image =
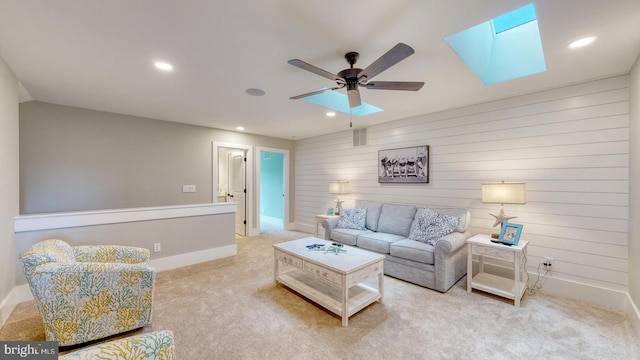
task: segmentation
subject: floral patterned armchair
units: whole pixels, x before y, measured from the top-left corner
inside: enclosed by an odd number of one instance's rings
[[[175,359],[175,348],[173,334],[170,330],[163,330],[136,335],[129,337],[115,340],[92,346],[60,356],[59,360],[73,360],[116,359],[147,359],[170,360]]]
[[[124,332],[150,324],[155,276],[155,270],[148,265],[149,253],[147,249],[123,246],[99,245],[73,247],[61,240],[50,239],[35,244],[21,253],[20,258],[35,301],[43,320],[47,341],[58,341],[60,346],[66,346],[78,344]]]

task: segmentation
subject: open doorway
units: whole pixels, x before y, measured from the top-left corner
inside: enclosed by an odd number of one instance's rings
[[[260,233],[288,230],[288,175],[289,171],[288,164],[288,150],[258,147],[257,150],[259,161],[257,161],[258,185],[258,195],[259,223]]]

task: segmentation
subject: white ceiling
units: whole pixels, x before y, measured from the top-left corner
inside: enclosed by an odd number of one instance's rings
[[[350,51],[360,52],[358,67],[364,68],[397,43],[404,42],[415,49],[415,54],[379,75],[376,80],[423,81],[427,84],[418,92],[361,90],[362,100],[385,109],[380,113],[353,119],[353,127],[360,127],[614,75],[627,74],[640,53],[640,0],[535,0],[548,72],[489,86],[483,85],[445,42],[445,37],[525,5],[532,0],[303,0],[220,1],[211,0],[0,0],[0,55],[8,64],[32,100],[232,130],[243,125],[246,132],[291,139],[300,139],[349,129],[349,115],[342,114],[328,119],[324,107],[288,97],[335,85],[331,81],[287,64],[287,59],[298,58],[333,73],[348,67],[344,54]],[[566,48],[570,42],[585,36],[597,36],[596,43],[574,51]],[[152,66],[157,59],[171,62],[175,69],[170,73],[159,72]],[[263,97],[248,96],[246,88],[260,88],[267,92]]]

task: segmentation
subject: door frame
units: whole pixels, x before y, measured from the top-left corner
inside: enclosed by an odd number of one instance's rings
[[[253,146],[251,145],[240,144],[212,141],[211,149],[212,153],[211,163],[212,165],[211,179],[212,203],[217,203],[218,177],[218,162],[219,148],[234,148],[246,150],[247,163],[246,164],[246,184],[247,192],[245,201],[247,221],[247,236],[258,236],[260,232],[255,223],[255,211],[256,207],[254,205],[254,178],[253,174],[254,162]]]
[[[247,164],[247,150],[235,148],[228,152],[227,153],[227,201],[237,202],[238,204],[236,215],[236,227],[235,234],[242,236],[247,236],[248,232],[247,205],[247,178],[246,174]],[[236,179],[236,160],[240,157],[242,173],[242,190],[235,188],[235,181],[231,181]],[[239,225],[240,221],[238,215],[241,215],[242,224]],[[239,209],[243,209],[243,213],[239,214]],[[242,199],[242,202],[238,201],[236,197]]]
[[[260,159],[260,155],[262,151],[284,154],[283,163],[283,194],[284,192],[283,201],[283,230],[290,230],[295,227],[289,223],[289,180],[290,168],[289,170],[290,155],[289,150],[276,148],[257,146],[256,149],[256,158]],[[260,161],[256,161],[256,208],[260,210],[260,176],[261,170],[260,165]],[[260,218],[258,214],[257,226],[258,234],[260,230]]]

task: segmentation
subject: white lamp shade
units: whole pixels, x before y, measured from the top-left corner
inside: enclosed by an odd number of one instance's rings
[[[507,204],[526,204],[526,183],[502,183],[496,183],[482,184],[482,203]]]
[[[332,194],[338,195],[349,194],[350,192],[350,186],[348,181],[331,181],[329,185],[329,193]]]

